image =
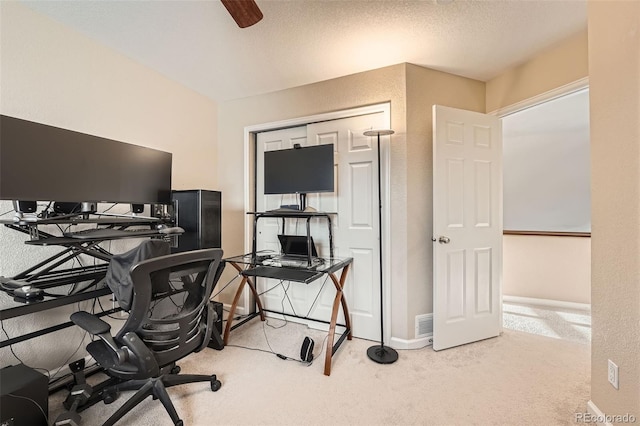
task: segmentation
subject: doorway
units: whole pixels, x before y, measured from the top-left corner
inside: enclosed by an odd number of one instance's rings
[[[503,279],[504,327],[543,334],[547,336],[585,342],[590,338],[590,196],[589,102],[587,82],[580,87],[574,87],[564,93],[557,93],[552,98],[530,103],[514,112],[502,114],[504,154],[504,260]]]

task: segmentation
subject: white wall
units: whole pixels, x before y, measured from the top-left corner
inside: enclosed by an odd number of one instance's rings
[[[173,153],[173,188],[178,189],[200,188],[217,190],[217,105],[212,101],[55,22],[36,13],[16,2],[2,1],[0,5],[0,113],[117,140],[167,151]],[[82,344],[80,331],[72,328],[14,346],[15,353],[28,363],[49,369],[67,362],[67,358]],[[30,247],[23,244],[25,236],[2,226],[0,230],[0,275],[10,276],[59,249]],[[2,321],[8,335],[14,337],[26,331],[56,322],[67,321],[73,306],[41,314],[35,314],[19,319]],[[0,350],[0,367],[17,362],[7,347]],[[55,180],[55,166],[39,173]],[[0,214],[11,209],[9,202],[1,202]]]
[[[590,164],[589,112],[588,89],[583,89],[503,117],[504,225],[505,230],[522,231],[591,232]]]

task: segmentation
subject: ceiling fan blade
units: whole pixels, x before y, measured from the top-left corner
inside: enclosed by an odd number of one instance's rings
[[[245,28],[255,24],[260,21],[263,17],[262,13],[254,0],[220,0],[223,4],[240,28]]]

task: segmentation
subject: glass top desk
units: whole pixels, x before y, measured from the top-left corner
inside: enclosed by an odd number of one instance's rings
[[[333,258],[323,259],[314,267],[293,267],[281,266],[279,254],[269,251],[260,251],[255,254],[251,253],[223,259],[229,264],[235,268],[242,277],[231,306],[223,337],[224,343],[228,343],[230,331],[240,326],[259,315],[262,321],[265,321],[265,311],[329,324],[324,369],[324,374],[329,376],[331,372],[331,364],[333,355],[345,339],[352,340],[351,324],[349,312],[343,290],[349,269],[353,258]],[[278,312],[264,309],[255,285],[254,279],[257,277],[272,278],[280,280],[307,284],[327,275],[334,284],[336,293],[334,299],[330,321],[307,317],[300,317],[282,312]],[[232,326],[232,320],[245,284],[249,287],[258,310],[239,323]],[[335,330],[338,325],[346,327],[334,345]],[[338,313],[341,306],[345,320],[345,324],[337,324]],[[340,271],[340,277],[335,276]]]

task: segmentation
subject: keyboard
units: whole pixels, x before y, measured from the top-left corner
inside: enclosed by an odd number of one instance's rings
[[[109,228],[92,228],[73,232],[66,232],[62,234],[66,237],[80,239],[115,239],[124,238],[141,237],[159,235],[159,231],[151,229],[142,229],[128,230]]]
[[[293,281],[307,283],[311,282],[320,277],[323,274],[316,271],[312,271],[301,269],[293,269],[280,267],[266,266],[258,266],[243,271],[241,275],[248,276],[252,276],[270,278],[287,281]]]
[[[308,269],[317,267],[323,263],[323,259],[316,257],[312,257],[310,266],[309,264],[309,260],[306,256],[280,255],[267,260],[262,264],[269,266],[277,266],[299,268],[304,268]]]

